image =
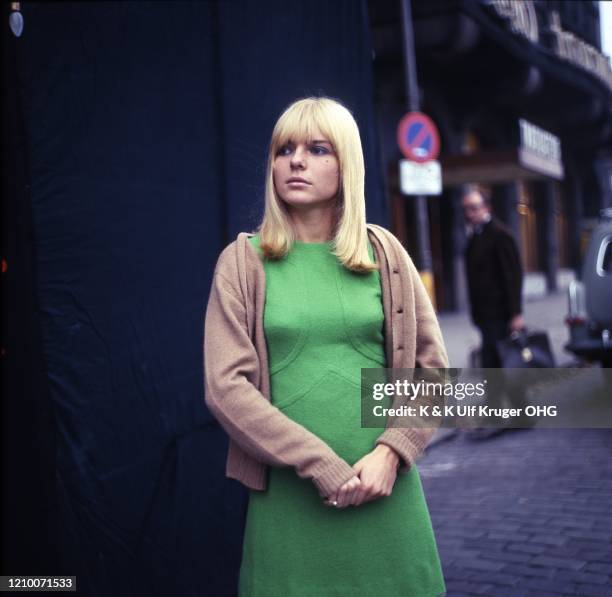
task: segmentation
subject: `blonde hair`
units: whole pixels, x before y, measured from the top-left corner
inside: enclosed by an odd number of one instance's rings
[[[308,97],[293,102],[281,115],[275,125],[270,142],[266,174],[265,195],[265,207],[263,219],[257,230],[260,235],[260,245],[264,258],[279,259],[287,254],[295,240],[294,230],[285,205],[276,192],[273,179],[273,165],[278,149],[290,142],[311,141],[316,128],[330,142],[339,161],[339,192],[333,232],[333,252],[344,266],[353,271],[366,273],[380,268],[370,257],[368,252],[364,189],[365,167],[358,126],[349,110],[337,101],[326,97]]]

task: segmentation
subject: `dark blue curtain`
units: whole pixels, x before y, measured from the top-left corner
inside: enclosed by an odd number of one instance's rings
[[[233,238],[238,231],[255,228],[263,211],[263,189],[267,147],[274,123],[285,107],[297,98],[310,95],[328,95],[340,100],[353,112],[360,127],[367,171],[366,180],[367,216],[369,221],[385,225],[386,214],[377,159],[374,118],[371,62],[372,58],[366,4],[357,0],[309,0],[290,2],[279,0],[262,2],[222,2],[219,6],[220,58],[221,73],[228,224],[229,233]]]
[[[371,56],[365,3],[349,0],[296,2],[23,2],[24,36],[14,40],[15,116],[24,126],[20,139],[29,165],[23,181],[33,233],[33,263],[29,276],[37,303],[44,389],[30,409],[52,408],[38,442],[56,445],[43,470],[54,467],[58,522],[57,547],[62,574],[76,574],[80,593],[90,596],[126,595],[234,595],[238,572],[247,493],[238,483],[224,478],[227,438],[204,407],[202,378],[202,331],[211,275],[218,253],[241,230],[253,229],[261,215],[266,146],[276,117],[290,101],[307,94],[329,94],[342,100],[353,110],[361,129],[367,164],[368,220],[384,224],[386,218],[376,158],[371,83]],[[15,435],[9,448],[15,460],[34,439],[28,433]],[[24,201],[16,191],[8,201]]]

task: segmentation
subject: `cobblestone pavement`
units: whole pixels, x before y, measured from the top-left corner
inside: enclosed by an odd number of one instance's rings
[[[515,597],[572,595],[610,597],[612,593],[612,430],[551,429],[510,430],[486,440],[473,441],[460,432],[428,449],[418,465],[427,498],[447,584],[448,597],[471,595],[510,596]]]

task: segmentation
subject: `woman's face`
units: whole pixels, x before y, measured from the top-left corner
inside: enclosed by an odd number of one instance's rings
[[[276,190],[279,196],[291,207],[301,207],[319,205],[333,199],[338,195],[339,185],[339,162],[331,144],[316,128],[311,141],[290,142],[279,148],[273,162],[273,177]]]

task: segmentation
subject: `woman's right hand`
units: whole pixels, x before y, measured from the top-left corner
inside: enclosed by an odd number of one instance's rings
[[[361,482],[358,476],[354,476],[343,484],[335,493],[330,495],[324,500],[324,504],[331,507],[339,508],[343,508],[356,503],[359,497],[361,485]]]

